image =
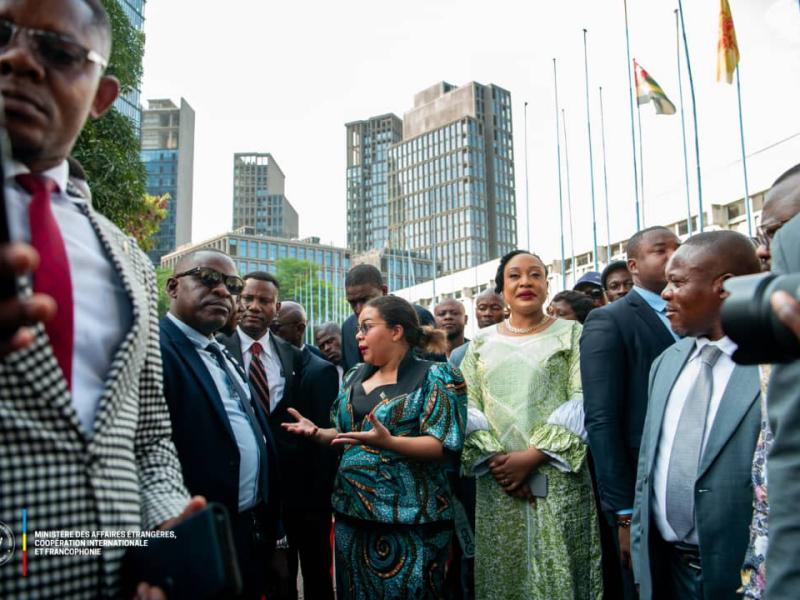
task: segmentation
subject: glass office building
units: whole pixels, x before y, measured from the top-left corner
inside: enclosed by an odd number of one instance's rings
[[[388,210],[388,158],[390,146],[402,139],[402,121],[394,114],[388,114],[346,124],[347,132],[347,245],[355,253],[361,253],[376,249],[382,249],[388,246],[389,217]]]
[[[115,101],[114,106],[119,112],[129,118],[134,125],[137,134],[139,133],[141,125],[142,114],[141,107],[141,91],[135,88],[120,97]],[[146,0],[119,0],[119,3],[129,20],[132,26],[139,31],[143,31],[144,25],[144,11]]]
[[[298,214],[285,196],[285,176],[272,155],[268,153],[236,153],[234,157],[233,226],[234,230],[243,227],[250,227],[259,235],[293,238],[298,237],[299,223]]]
[[[438,276],[459,271],[501,256],[516,247],[517,234],[510,93],[494,85],[485,86],[475,82],[459,87],[441,82],[416,95],[414,109],[404,116],[403,140],[389,149],[389,239],[392,247],[410,250],[433,260]]]

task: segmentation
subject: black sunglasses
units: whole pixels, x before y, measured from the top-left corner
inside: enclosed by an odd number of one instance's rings
[[[195,267],[184,272],[173,275],[173,278],[177,279],[186,276],[193,276],[198,278],[202,284],[209,288],[213,289],[223,283],[231,295],[240,295],[244,288],[244,282],[240,277],[233,275],[226,275],[210,267]]]
[[[24,33],[31,48],[43,65],[52,69],[60,71],[74,71],[83,67],[88,61],[97,64],[102,68],[107,67],[107,61],[97,51],[86,48],[66,36],[50,31],[36,29],[20,26],[8,20],[0,19],[0,49],[5,50],[19,33]]]

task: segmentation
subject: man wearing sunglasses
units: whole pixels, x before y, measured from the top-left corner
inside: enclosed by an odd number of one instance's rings
[[[163,396],[158,340],[155,277],[148,259],[126,235],[92,209],[89,188],[67,159],[87,118],[103,115],[118,95],[119,83],[103,71],[111,50],[110,22],[99,0],[0,0],[0,87],[12,152],[4,167],[3,181],[11,244],[0,244],[0,277],[20,276],[18,293],[0,301],[0,519],[11,528],[21,543],[24,511],[29,541],[40,531],[148,530],[205,505],[203,498],[189,502],[170,432],[169,414]],[[18,551],[0,570],[0,597],[89,598],[117,596],[122,548],[104,548],[101,556],[34,556],[29,548],[27,565]]]
[[[230,513],[236,549],[245,589],[245,598],[259,599],[266,591],[266,568],[275,544],[278,529],[279,499],[278,465],[266,415],[250,387],[247,376],[236,360],[214,336],[227,322],[236,305],[236,295],[243,294],[244,282],[236,273],[234,262],[228,255],[218,251],[199,250],[181,259],[167,285],[171,308],[161,322],[161,348],[164,373],[164,392],[172,419],[173,437],[181,463],[186,485],[191,492],[224,505]]]

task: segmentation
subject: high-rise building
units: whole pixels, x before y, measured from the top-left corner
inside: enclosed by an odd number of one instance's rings
[[[373,249],[380,250],[387,247],[389,225],[388,216],[388,158],[390,146],[402,139],[403,123],[395,114],[386,114],[361,121],[356,121],[346,124],[347,134],[347,245],[354,253],[362,253]]]
[[[477,265],[502,255],[516,247],[517,242],[512,119],[510,93],[495,85],[484,85],[474,82],[458,87],[441,82],[416,94],[413,109],[403,116],[403,140],[391,146],[388,159],[389,241],[391,247],[418,253],[432,259],[437,273],[446,274]]]
[[[298,238],[298,214],[285,196],[285,175],[270,153],[236,153],[234,157],[233,228],[250,227],[258,235],[292,238]]]
[[[142,117],[141,100],[141,94],[140,89],[135,88],[122,95],[115,101],[114,105],[118,111],[129,118],[132,122],[138,134],[140,130]],[[143,31],[144,25],[144,11],[146,0],[120,0],[119,5],[123,10],[132,26],[139,31]]]
[[[191,241],[192,231],[193,179],[195,113],[185,99],[181,98],[180,108],[168,99],[149,100],[149,108],[143,111],[141,157],[147,172],[146,190],[148,194],[158,196],[169,194],[166,217],[162,220],[158,233],[154,237],[154,245],[149,255],[154,264],[158,265],[162,256]]]

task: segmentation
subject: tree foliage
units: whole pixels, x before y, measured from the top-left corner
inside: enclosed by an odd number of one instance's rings
[[[113,107],[100,119],[89,121],[84,128],[73,150],[73,155],[84,167],[92,192],[94,207],[135,238],[145,247],[156,229],[164,215],[153,209],[153,202],[147,199],[145,193],[146,172],[140,158],[140,140],[132,122]],[[109,14],[112,27],[113,47],[107,72],[119,79],[122,94],[138,88],[142,75],[142,60],[144,48],[144,35],[132,26],[117,0],[102,0]]]
[[[169,307],[169,298],[166,292],[166,284],[172,273],[171,269],[163,267],[157,267],[156,271],[158,294],[158,310],[159,318],[164,317],[168,311]]]
[[[329,320],[338,320],[339,315],[346,314],[349,309],[344,300],[330,283],[318,277],[319,265],[311,261],[289,258],[284,258],[276,261],[276,276],[280,284],[280,300],[294,300],[305,307],[310,324],[317,325]]]

